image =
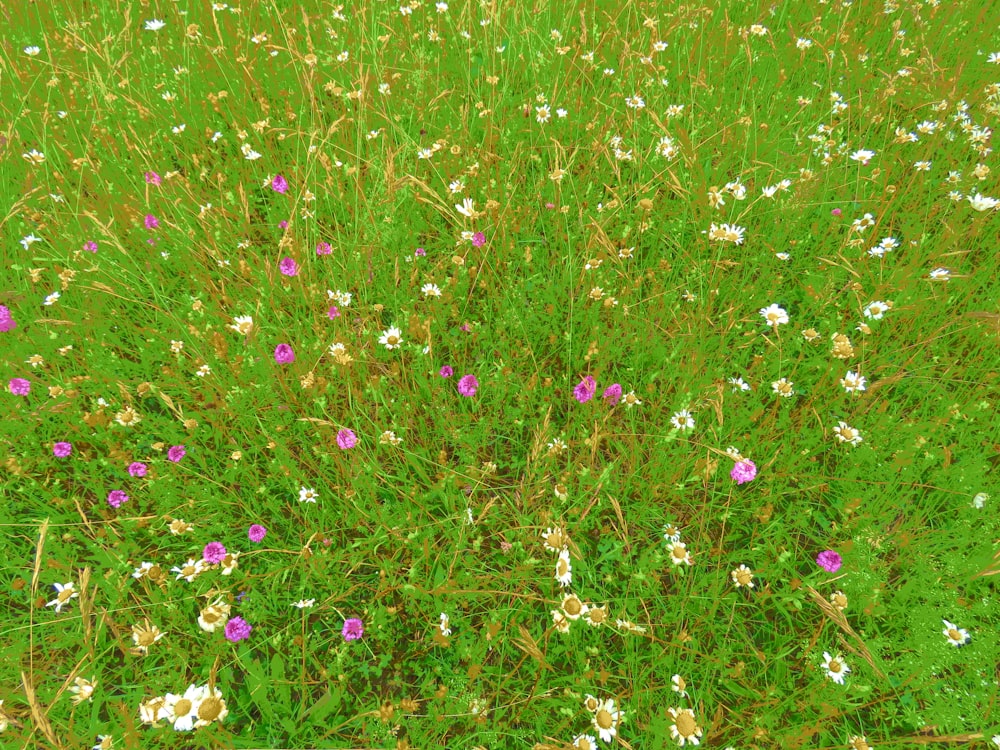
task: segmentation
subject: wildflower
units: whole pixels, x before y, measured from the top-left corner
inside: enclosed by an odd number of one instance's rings
[[[824,652],[824,661],[823,666],[826,671],[828,676],[835,682],[842,685],[844,683],[846,676],[851,670],[842,657],[838,654],[836,658],[831,657],[828,652]]]
[[[153,229],[158,228],[159,224],[158,220],[155,216],[151,214],[146,214],[144,221],[145,227],[148,229]]]
[[[46,306],[50,306],[54,304],[61,296],[60,292],[56,291],[48,295],[42,303]]]
[[[397,349],[403,341],[400,329],[395,327],[391,327],[383,332],[378,342],[383,345],[389,350]]]
[[[350,641],[360,639],[364,632],[363,623],[361,619],[357,618],[349,618],[345,620],[342,629],[342,635],[345,641]]]
[[[617,732],[617,728],[621,721],[621,712],[617,710],[613,699],[608,699],[599,705],[592,718],[592,723],[595,729],[597,730],[601,740],[607,743],[611,743]]]
[[[167,693],[165,697],[164,711],[166,720],[173,725],[175,731],[192,731],[202,695],[195,685],[190,685],[183,695],[178,695]]]
[[[221,692],[217,687],[213,689],[206,685],[200,688],[201,697],[196,710],[197,720],[194,725],[195,728],[209,725],[212,721],[223,721],[228,714],[228,710],[222,696]]]
[[[571,746],[572,750],[596,750],[597,747],[596,740],[592,735],[585,735],[581,734],[576,736],[573,740]]]
[[[854,152],[850,155],[850,159],[860,162],[865,167],[874,156],[876,152],[868,150],[862,149]]]
[[[274,352],[275,361],[280,364],[285,364],[294,362],[295,358],[294,352],[291,346],[285,342],[277,346]]]
[[[673,675],[671,680],[672,684],[672,690],[678,693],[680,697],[687,697],[688,695],[686,688],[686,682],[682,676],[678,674]]]
[[[983,196],[977,192],[974,196],[967,196],[971,206],[975,210],[981,212],[994,209],[1000,206],[1000,200],[991,197]]]
[[[865,736],[851,736],[848,741],[848,746],[849,750],[871,750],[872,746],[868,744]]]
[[[733,392],[744,391],[750,390],[750,386],[744,382],[741,376],[733,378],[732,376],[728,380],[729,383],[734,386],[732,389]]]
[[[553,624],[557,631],[563,634],[569,633],[571,624],[569,620],[562,611],[556,610],[550,610],[550,613],[553,619]]]
[[[290,605],[301,609],[314,607],[315,603],[315,599],[302,599]]]
[[[46,606],[54,606],[57,613],[61,612],[61,608],[69,602],[70,600],[79,596],[79,592],[75,591],[73,582],[69,582],[65,584],[54,583],[53,586],[57,593],[57,597],[51,601],[46,603]]]
[[[258,543],[263,540],[267,532],[266,528],[258,524],[252,524],[248,530],[248,538],[253,542]]]
[[[453,373],[453,369],[449,366],[445,365],[440,369],[439,373],[440,377],[445,378],[451,377]]]
[[[231,609],[231,605],[225,603],[220,599],[201,610],[198,619],[199,627],[206,632],[213,632],[220,627],[224,627],[228,621]]]
[[[484,232],[478,231],[473,233],[471,241],[473,246],[478,248],[483,246],[486,242],[486,238]]]
[[[866,380],[864,377],[852,371],[848,371],[843,379],[839,381],[842,387],[848,392],[862,391],[866,390],[865,386]]]
[[[71,700],[74,705],[78,705],[85,701],[92,701],[93,694],[96,683],[77,676],[74,681],[74,685],[69,688],[70,692],[74,694]]]
[[[282,274],[286,276],[293,277],[297,275],[299,271],[297,263],[293,258],[286,256],[279,262],[279,269]]]
[[[344,428],[338,432],[336,440],[338,447],[343,450],[347,450],[353,448],[357,443],[357,438],[354,432],[350,429]]]
[[[670,522],[663,527],[663,536],[666,541],[672,543],[679,542],[681,538],[681,529]]]
[[[318,496],[314,489],[302,487],[300,488],[299,499],[300,502],[315,503]]]
[[[596,392],[596,382],[594,378],[588,375],[583,378],[574,389],[573,394],[575,399],[580,403],[584,403],[590,400]]]
[[[845,610],[848,605],[848,600],[846,595],[842,591],[838,590],[829,596],[831,604],[837,609],[841,611]]]
[[[472,374],[467,374],[458,381],[458,391],[462,396],[471,397],[475,394],[479,385],[477,380]]]
[[[620,384],[614,383],[606,388],[601,397],[608,402],[611,407],[616,406],[622,396],[622,389]]]
[[[181,519],[175,519],[170,523],[169,528],[172,535],[179,535],[193,529],[193,525],[188,523]]]
[[[971,637],[967,630],[959,628],[955,625],[947,620],[943,620],[944,628],[942,632],[949,644],[955,647],[960,647],[966,645],[971,641]]]
[[[793,383],[784,378],[780,378],[779,380],[772,382],[772,390],[778,395],[782,397],[788,398],[794,395]]]
[[[943,280],[948,281],[950,276],[951,271],[945,268],[938,267],[934,269],[928,274],[929,278],[936,280]]]
[[[816,561],[819,566],[829,572],[836,572],[842,565],[842,559],[840,555],[834,551],[830,550],[821,551],[817,556]]]
[[[207,543],[203,550],[203,559],[206,563],[213,564],[220,563],[226,555],[226,550],[223,544],[217,541]]]
[[[166,697],[158,696],[141,703],[139,708],[140,716],[142,723],[156,726],[162,714],[165,719],[166,713]]]
[[[133,462],[127,467],[127,472],[134,477],[142,477],[147,475],[147,465],[141,462]]]
[[[560,606],[563,613],[569,620],[577,620],[586,613],[587,607],[575,594],[570,593],[564,597]]]
[[[787,312],[782,308],[776,304],[772,303],[769,307],[760,309],[760,313],[767,321],[769,325],[776,327],[780,324],[786,324],[790,321]]]
[[[230,575],[238,566],[238,559],[241,553],[239,552],[232,553],[230,552],[225,555],[219,564],[220,564],[222,569],[221,572],[222,575]]]
[[[444,613],[440,613],[440,619],[439,628],[440,632],[443,637],[447,637],[451,635],[452,631],[450,627],[450,621],[448,615]]]
[[[568,549],[564,548],[560,550],[556,565],[555,576],[555,580],[563,587],[569,586],[572,580],[572,570],[570,560],[570,555]]]
[[[157,31],[163,28],[166,24],[163,20],[157,19],[152,19],[145,22],[145,30]]]
[[[671,738],[675,740],[681,748],[687,743],[698,745],[703,732],[702,728],[698,726],[692,709],[669,708],[668,712],[673,722],[670,727]]]
[[[277,174],[271,182],[271,187],[274,191],[282,194],[286,192],[289,186],[287,181],[281,174]]]
[[[753,576],[752,572],[746,565],[742,564],[730,573],[733,582],[736,587],[743,587],[754,588]]]
[[[182,458],[186,455],[186,451],[184,445],[177,445],[171,447],[168,451],[167,456],[169,461],[176,462],[180,462]]]
[[[635,395],[634,391],[629,391],[623,398],[625,404],[627,408],[631,408],[632,406],[641,405],[643,402]]]
[[[183,578],[190,583],[200,574],[205,570],[203,560],[199,559],[189,558],[183,566],[171,568],[171,572],[178,573],[176,580]]]
[[[253,627],[247,623],[242,617],[236,617],[229,620],[225,627],[225,635],[228,640],[235,643],[244,640],[249,637]]]
[[[425,297],[441,297],[441,291],[439,287],[435,284],[431,283],[427,283],[422,286],[421,291]]]
[[[138,424],[141,420],[141,418],[135,410],[130,406],[115,414],[115,419],[118,424],[124,427],[132,427]]]
[[[990,495],[986,493],[980,492],[975,495],[972,502],[972,507],[978,509],[982,509],[985,505],[986,501],[990,499]]]
[[[132,625],[133,637],[137,652],[144,654],[148,652],[148,647],[164,637],[164,633],[155,625],[151,625],[148,620],[145,620],[143,625],[135,624]]]
[[[583,616],[588,625],[592,627],[598,627],[607,622],[607,612],[605,607],[603,606],[598,607],[588,604]]]
[[[112,490],[107,497],[107,501],[110,506],[114,508],[118,508],[125,502],[129,500],[129,496],[122,490]]]
[[[676,566],[685,565],[692,566],[692,560],[686,548],[686,544],[681,542],[673,542],[670,547],[671,562]]]
[[[17,323],[13,319],[11,312],[6,306],[0,305],[0,332],[8,332],[15,329],[17,327]]]
[[[68,457],[71,453],[72,449],[72,444],[68,442],[58,442],[53,445],[53,455],[60,458]]]
[[[731,478],[739,484],[742,484],[753,480],[756,475],[757,470],[754,462],[747,459],[743,459],[736,462],[731,472]]]
[[[234,319],[234,323],[227,327],[243,335],[249,335],[252,331],[254,323],[252,316],[236,316]]]
[[[673,415],[670,421],[674,427],[680,430],[690,430],[694,428],[695,422],[689,411],[685,409],[677,412]]]
[[[560,552],[568,546],[568,536],[558,527],[553,528],[548,528],[543,536],[543,545],[550,551]]]
[[[30,381],[22,378],[12,378],[9,382],[9,390],[12,395],[27,396],[30,391]]]
[[[845,442],[853,445],[857,445],[864,440],[857,429],[848,425],[844,421],[839,421],[837,426],[833,431],[838,440],[843,443]]]
[[[864,317],[880,320],[886,312],[890,309],[891,305],[885,302],[879,301],[872,301],[863,311]]]

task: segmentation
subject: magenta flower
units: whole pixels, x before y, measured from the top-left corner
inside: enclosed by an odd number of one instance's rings
[[[289,344],[283,343],[277,346],[274,353],[274,357],[277,363],[284,364],[294,362],[295,358],[293,349]]]
[[[171,447],[168,451],[167,456],[169,461],[178,462],[186,455],[186,451],[184,445],[177,445]]]
[[[439,374],[442,378],[447,378],[453,376],[453,367],[446,365],[440,369]]]
[[[158,227],[159,223],[156,217],[152,214],[148,214],[145,218],[145,225],[147,229],[154,229]]]
[[[317,244],[316,249],[317,255],[330,255],[332,252],[332,247],[330,243],[324,241]]]
[[[68,457],[71,453],[72,449],[72,444],[68,442],[56,442],[53,446],[53,452],[54,456],[62,458]]]
[[[472,397],[476,392],[479,384],[477,380],[472,374],[466,374],[458,382],[458,390],[461,395],[467,397]]]
[[[285,256],[280,262],[279,269],[282,274],[291,277],[297,276],[299,270],[296,262],[293,258]]]
[[[203,550],[203,558],[205,562],[212,564],[220,563],[225,559],[227,552],[223,544],[217,541],[207,543]]]
[[[17,325],[12,316],[10,310],[6,306],[0,305],[0,332],[7,332],[15,329]]]
[[[339,309],[335,306],[331,306],[328,311],[328,316],[331,320],[336,318],[340,316]]]
[[[840,555],[834,551],[830,550],[825,550],[817,555],[816,561],[819,566],[831,573],[839,570],[842,565],[842,559]]]
[[[731,471],[731,478],[737,482],[737,484],[742,484],[753,480],[757,473],[757,469],[755,465],[752,461],[744,459],[736,463]]]
[[[30,391],[30,381],[22,378],[14,378],[9,381],[9,389],[12,394],[22,396],[28,395]]]
[[[339,431],[337,435],[337,446],[343,450],[347,450],[352,448],[356,445],[357,441],[356,435],[352,430],[344,428]]]
[[[287,180],[280,174],[278,174],[272,179],[271,186],[274,191],[282,194],[286,192],[289,186]]]
[[[287,228],[288,226],[288,222],[287,220],[283,220],[278,223],[279,228],[283,230]]]
[[[552,210],[555,208],[555,204],[551,203],[552,202],[547,202],[545,205],[546,209]]]
[[[580,403],[584,403],[590,400],[594,395],[596,391],[596,382],[594,378],[588,375],[574,388],[573,394],[575,399]]]
[[[83,245],[83,249],[92,253],[97,253],[98,249],[98,245],[96,241],[91,240],[87,242]]]
[[[244,640],[249,637],[252,627],[242,617],[234,617],[229,620],[225,626],[225,637],[230,641],[235,643]]]
[[[350,618],[345,621],[342,630],[342,635],[345,641],[350,641],[359,639],[362,637],[364,630],[362,620],[358,618]]]
[[[833,216],[837,217],[841,216],[842,212],[840,208],[835,208],[830,212]]]
[[[266,528],[258,524],[252,524],[248,530],[248,538],[253,542],[258,543],[263,540],[267,532]]]
[[[619,401],[622,395],[622,388],[620,384],[616,383],[607,387],[601,397],[610,403],[611,406],[615,406]]]
[[[152,184],[158,187],[161,183],[161,177],[155,172],[151,171],[147,171],[144,175],[145,179],[148,184]]]
[[[484,232],[475,232],[472,238],[472,242],[473,246],[477,247],[482,247],[486,242],[486,238]]]
[[[123,490],[113,490],[108,495],[107,500],[110,506],[114,508],[118,508],[125,502],[129,501],[129,497]]]
[[[147,465],[141,462],[133,462],[128,466],[127,470],[130,475],[134,477],[144,477],[147,473]]]
[[[414,255],[417,257],[422,257],[426,256],[426,250],[422,247],[418,247],[415,251]]]

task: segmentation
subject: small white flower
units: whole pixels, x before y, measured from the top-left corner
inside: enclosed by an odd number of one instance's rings
[[[570,559],[570,554],[567,548],[563,548],[559,553],[556,565],[555,580],[563,587],[569,586],[572,581],[572,571]]]
[[[157,31],[163,28],[166,24],[163,20],[157,19],[153,19],[145,21],[145,30]]]
[[[929,278],[936,280],[949,280],[951,272],[948,269],[939,267],[932,270],[929,274]]]
[[[436,284],[428,283],[424,284],[421,290],[425,297],[441,297],[441,290]]]
[[[79,596],[79,592],[75,591],[73,582],[69,582],[65,584],[52,584],[57,593],[57,597],[53,600],[46,603],[46,606],[54,606],[56,613],[61,612],[62,607],[67,604],[70,600]]]
[[[759,312],[765,319],[768,323],[776,328],[780,324],[786,324],[790,321],[787,312],[782,308],[773,302],[771,305],[765,308],[761,308]]]
[[[850,156],[851,159],[862,163],[862,165],[867,165],[870,160],[874,157],[876,152],[864,149],[853,152]]]
[[[46,306],[50,306],[54,304],[60,297],[60,292],[55,291],[46,297],[43,303]]]
[[[972,502],[972,508],[980,509],[984,507],[986,502],[990,499],[990,495],[986,493],[980,492],[975,495]]]
[[[866,381],[865,377],[858,374],[852,371],[848,371],[844,377],[840,381],[841,386],[848,392],[854,392],[867,390],[865,386]]]
[[[30,234],[20,240],[20,242],[26,251],[29,248],[31,244],[42,241],[41,238],[36,237],[32,234]]]
[[[439,628],[441,635],[446,637],[451,635],[452,631],[450,627],[450,621],[448,615],[444,613],[440,613],[440,619]]]
[[[875,320],[879,320],[883,317],[884,313],[888,311],[891,306],[885,302],[879,301],[872,301],[863,311],[864,316]]]
[[[673,415],[670,421],[674,427],[680,430],[689,430],[693,429],[695,425],[695,421],[689,411],[685,409],[677,412]]]
[[[748,391],[752,389],[740,376],[735,378],[731,377],[727,380],[733,387],[733,392],[742,391]]]
[[[315,604],[315,599],[303,599],[294,603],[290,606],[294,606],[300,609],[308,608],[312,608]]]
[[[392,350],[398,348],[403,341],[400,329],[395,327],[391,327],[383,332],[379,340],[380,344],[384,345],[387,349]]]
[[[944,628],[941,633],[946,637],[948,643],[955,647],[960,647],[966,645],[971,641],[971,637],[967,630],[960,628],[956,625],[946,620],[943,620]]]
[[[40,52],[40,48],[37,46],[28,46],[23,49],[23,52],[27,55],[32,56],[37,56]]]
[[[851,670],[839,654],[834,659],[828,652],[824,652],[824,661],[823,666],[830,678],[839,684],[844,684],[846,676]]]
[[[972,208],[977,211],[982,212],[994,209],[1000,206],[1000,200],[990,197],[984,196],[978,193],[973,196],[968,196],[968,199]]]
[[[318,496],[315,490],[311,488],[301,487],[299,494],[299,502],[316,503],[316,499]]]

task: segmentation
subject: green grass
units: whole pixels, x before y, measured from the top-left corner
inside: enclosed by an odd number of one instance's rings
[[[101,0],[13,4],[0,57],[3,282],[0,299],[18,325],[3,334],[0,609],[2,747],[91,747],[101,735],[116,748],[563,748],[596,730],[584,698],[613,699],[622,716],[613,742],[634,750],[672,748],[676,710],[691,709],[706,748],[817,748],[946,745],[990,746],[1000,727],[998,711],[998,391],[997,211],[973,206],[973,196],[996,196],[998,164],[990,148],[1000,112],[1000,10],[983,3],[714,3],[704,7],[640,3],[452,3],[444,14],[425,1],[403,16],[398,5],[245,0],[237,11],[188,0],[150,5]],[[211,683],[229,714],[189,732],[141,721],[140,703]],[[211,567],[188,583],[172,572],[214,540],[240,556],[230,575]],[[253,627],[238,643],[198,626],[199,613],[217,601]],[[600,627],[573,620],[564,634],[554,618],[569,591],[608,616]],[[557,526],[567,534],[573,582],[561,588],[544,535]],[[664,525],[676,524],[694,564],[674,566]],[[733,445],[759,472],[740,486],[730,476]],[[822,654],[842,655],[851,669],[843,685],[828,678]],[[156,625],[163,637],[138,654],[132,626]],[[53,584],[73,582],[78,595],[55,613]],[[961,649],[948,644],[943,619],[972,634]],[[572,394],[585,375],[596,379],[595,397],[580,404]],[[340,632],[346,618],[363,619],[364,637],[346,642]],[[163,566],[163,583],[132,576],[144,561]],[[867,378],[867,390],[850,393],[839,382],[849,370]],[[735,587],[731,572],[743,564],[753,571],[753,589]],[[777,303],[790,321],[770,328],[760,311]],[[723,224],[744,229],[741,244],[713,238]],[[829,548],[844,558],[835,574],[815,562]],[[860,444],[837,440],[838,422],[859,430]],[[78,677],[94,684],[89,700],[72,700]],[[402,332],[398,349],[378,343],[390,326]],[[881,257],[867,252],[888,236],[900,243]],[[613,405],[601,395],[615,382],[628,397]],[[686,408],[695,428],[678,430],[670,419]],[[477,378],[475,396],[459,395],[459,377]],[[291,344],[295,362],[275,362],[277,344]],[[249,335],[232,330],[236,316],[253,316]],[[26,397],[6,386],[15,377],[31,381]],[[338,448],[340,430],[356,433],[356,447]],[[251,523],[268,528],[262,543],[247,538]],[[771,388],[782,377],[794,385],[786,399]],[[141,420],[126,427],[117,418],[130,406]],[[475,200],[475,219],[457,211],[465,197]],[[116,509],[106,499],[118,488],[130,499]],[[283,257],[297,261],[297,276],[278,271]],[[842,613],[828,602],[837,590],[849,601]],[[851,229],[867,213],[875,226]]]

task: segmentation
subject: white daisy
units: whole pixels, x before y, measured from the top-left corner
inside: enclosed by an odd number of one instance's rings
[[[153,19],[145,21],[145,30],[157,31],[163,28],[166,24],[163,20],[157,19]]]
[[[253,320],[251,316],[236,316],[234,319],[234,323],[229,326],[229,328],[243,335],[249,335],[253,328]]]
[[[46,603],[46,606],[54,606],[57,613],[61,611],[62,607],[67,604],[70,600],[79,596],[79,592],[75,591],[73,582],[69,582],[65,584],[52,584],[57,593],[57,597],[53,600]]]
[[[846,676],[851,670],[839,653],[835,659],[827,652],[823,652],[824,659],[823,666],[830,678],[839,684],[844,684]]]
[[[425,283],[421,289],[421,291],[425,297],[441,297],[441,290],[436,284],[432,283]]]
[[[759,312],[765,319],[769,325],[776,327],[780,324],[786,324],[790,321],[787,312],[777,304],[773,303],[765,308],[761,308]]]
[[[617,710],[613,699],[607,699],[597,707],[592,718],[593,727],[598,731],[601,740],[607,743],[611,742],[617,733],[617,728],[622,719],[621,712]]]
[[[556,565],[555,576],[555,580],[563,587],[570,586],[572,579],[572,571],[570,559],[570,555],[568,549],[564,548],[560,550]]]
[[[842,387],[848,392],[865,391],[866,378],[852,371],[848,371],[844,377],[839,381]]]
[[[450,627],[450,621],[448,615],[445,613],[440,613],[440,619],[439,628],[441,635],[446,637],[451,635],[452,631]]]
[[[403,341],[400,329],[395,327],[391,327],[383,332],[379,340],[379,343],[384,345],[387,349],[392,350],[398,348]]]
[[[859,431],[855,428],[848,425],[843,421],[839,421],[837,427],[833,430],[835,435],[841,443],[845,442],[855,446],[863,441]]]
[[[867,165],[870,159],[874,157],[875,153],[876,152],[864,149],[853,152],[850,156],[851,159],[862,163],[862,165]]]
[[[694,428],[695,422],[689,411],[685,409],[677,412],[673,415],[670,421],[674,427],[680,430],[690,430]]]
[[[299,493],[299,502],[316,503],[316,499],[318,495],[314,489],[310,488],[302,487]]]
[[[693,709],[669,708],[668,713],[673,721],[670,727],[671,738],[682,747],[686,744],[699,745],[703,730],[697,724]]]
[[[315,599],[303,599],[294,603],[290,606],[294,606],[300,609],[308,608],[312,608],[315,604]]]
[[[731,572],[731,577],[734,584],[737,588],[741,587],[754,588],[753,575],[752,571],[744,564],[741,564],[740,566]]]
[[[673,691],[678,693],[682,697],[687,697],[688,695],[686,688],[686,681],[680,674],[674,674],[671,680]]]
[[[872,301],[863,311],[864,316],[876,320],[880,320],[883,316],[891,307],[891,305],[885,302],[879,301]]]
[[[942,620],[945,627],[942,632],[949,644],[955,647],[960,647],[968,644],[971,640],[971,636],[967,630],[960,628],[956,625],[946,620]]]
[[[167,721],[172,724],[176,731],[189,731],[193,730],[200,702],[203,696],[202,691],[192,684],[188,688],[183,695],[176,695],[168,692],[165,697],[164,714]]]
[[[189,558],[184,566],[178,567],[176,566],[170,570],[178,574],[176,580],[183,578],[188,582],[192,582],[197,576],[205,570],[205,565],[202,559]]]

